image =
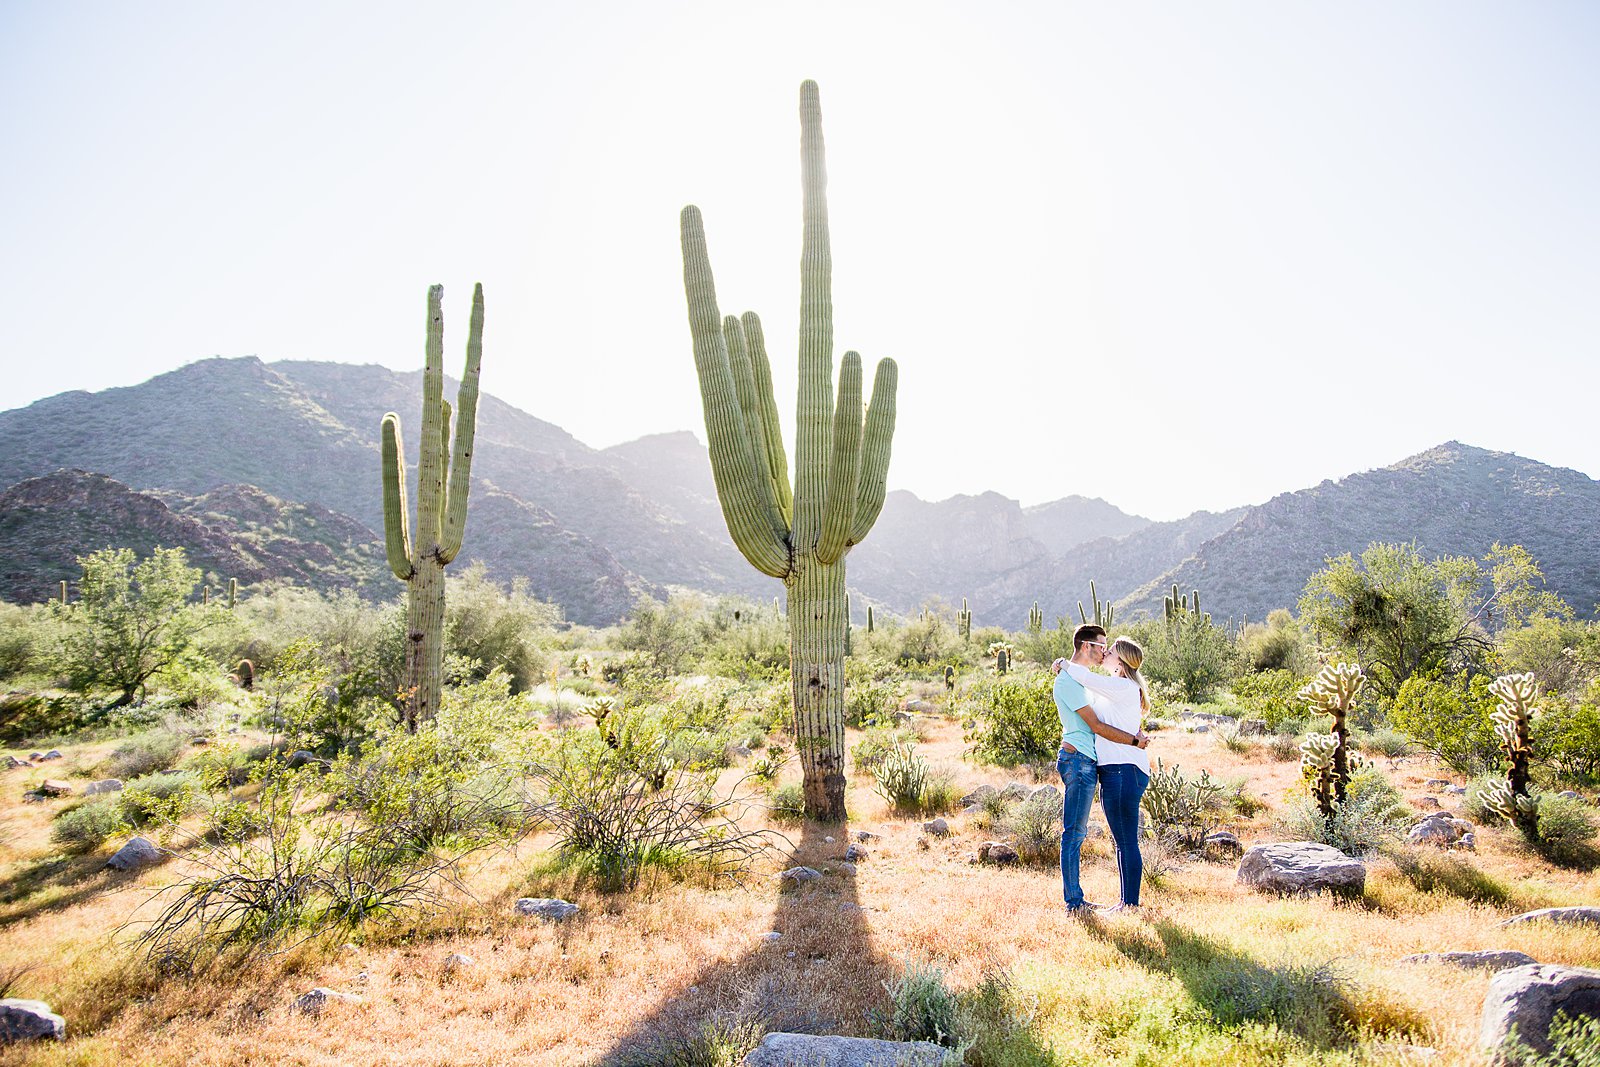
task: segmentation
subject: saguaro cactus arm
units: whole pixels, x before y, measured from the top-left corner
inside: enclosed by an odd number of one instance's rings
[[[760,320],[754,311],[746,311],[741,319],[747,354],[750,361],[757,400],[760,404],[759,416],[763,426],[766,449],[765,459],[785,530],[793,523],[793,499],[786,453],[772,384],[771,371]]]
[[[414,572],[409,522],[409,504],[406,483],[406,473],[399,415],[390,411],[383,418],[381,426],[382,436],[381,466],[387,555],[393,573],[402,581],[408,581]]]
[[[832,454],[824,502],[822,531],[817,546],[817,559],[826,565],[836,562],[848,546],[856,508],[862,440],[861,401],[861,364],[859,354],[852,351],[846,353],[841,362],[837,400],[834,411]]]
[[[848,540],[849,545],[857,544],[864,540],[880,513],[886,498],[886,479],[896,418],[897,365],[893,359],[884,358],[876,366],[871,400],[866,415],[862,434],[860,472],[858,480],[855,513]]]
[[[458,390],[452,458],[449,462],[446,506],[441,519],[440,560],[448,564],[456,557],[463,543],[472,460],[475,443],[476,411],[478,400],[484,314],[482,283],[475,285],[467,345],[466,364]],[[443,440],[449,441],[449,411],[445,408]]]

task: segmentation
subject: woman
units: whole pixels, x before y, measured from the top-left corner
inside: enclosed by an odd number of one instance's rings
[[[1144,748],[1101,739],[1096,744],[1097,772],[1103,811],[1116,846],[1121,889],[1121,903],[1110,911],[1138,909],[1143,867],[1138,840],[1140,802],[1149,783],[1150,759]],[[1132,734],[1140,734],[1143,716],[1150,708],[1146,682],[1139,672],[1143,657],[1142,648],[1130,638],[1120,635],[1106,649],[1101,665],[1112,673],[1108,676],[1085,671],[1076,676],[1091,695],[1092,707],[1102,722]]]

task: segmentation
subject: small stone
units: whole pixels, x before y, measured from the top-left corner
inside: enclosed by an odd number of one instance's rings
[[[205,736],[196,736],[190,739],[191,745],[201,747],[208,745],[210,743],[210,739]]]
[[[922,851],[928,851],[931,847],[930,842],[926,836],[919,836],[917,839],[917,848]]]
[[[785,953],[787,959],[795,959],[798,953],[794,950],[791,950]]]
[[[53,749],[43,755],[40,759],[44,761],[60,759],[63,758],[63,754],[58,750]]]
[[[1574,790],[1565,790],[1556,794],[1558,797],[1568,799],[1577,800],[1581,799],[1580,795]]]
[[[564,921],[579,913],[580,909],[578,905],[560,899],[550,898],[520,898],[514,906],[517,913],[529,917],[535,917],[551,922]]]
[[[1443,846],[1455,845],[1472,828],[1471,824],[1463,820],[1450,817],[1446,812],[1437,815],[1424,819],[1411,829],[1407,835],[1407,842],[1413,844],[1433,844]]]
[[[1211,851],[1241,856],[1244,851],[1244,846],[1238,837],[1230,831],[1220,830],[1207,835],[1204,840],[1204,846]]]
[[[32,767],[31,763],[25,760],[20,759],[7,753],[5,760],[4,769],[12,769],[22,767]]]
[[[827,836],[823,839],[825,843],[834,843],[836,839],[832,836]]]
[[[1241,719],[1239,726],[1239,735],[1245,737],[1266,736],[1270,731],[1266,720],[1258,718]]]
[[[120,871],[131,871],[158,863],[161,857],[160,850],[148,839],[141,836],[134,836],[107,861],[105,867]]]
[[[1438,798],[1430,795],[1425,795],[1419,799],[1418,803],[1425,809],[1441,809],[1442,805]]]
[[[1033,790],[1029,798],[1029,803],[1041,803],[1046,800],[1058,802],[1061,798],[1061,790],[1052,784],[1043,784]]]
[[[1448,964],[1467,969],[1499,970],[1538,963],[1533,957],[1519,951],[1509,950],[1476,950],[1472,951],[1455,951],[1413,954],[1402,958],[1404,963],[1431,963]]]
[[[296,998],[291,1007],[291,1011],[315,1017],[321,1015],[331,1004],[342,1003],[360,1003],[361,999],[358,995],[340,992],[326,987],[318,987]]]
[[[775,943],[780,940],[782,936],[781,932],[775,931],[770,931],[760,935],[760,940],[766,943]]]
[[[1210,732],[1211,726],[1205,723],[1186,723],[1184,729],[1189,732],[1195,734],[1206,734]]]
[[[1461,850],[1476,851],[1475,833],[1471,832],[1467,832],[1457,841],[1454,847]]]
[[[1465,786],[1461,785],[1450,785],[1445,787],[1444,791],[1449,794],[1454,795],[1464,795],[1467,791]]]
[[[471,967],[475,965],[475,959],[462,953],[453,953],[446,957],[443,965],[445,972],[452,972]]]
[[[862,830],[855,834],[856,841],[864,844],[874,842],[881,840],[880,835],[869,831]]]
[[[1588,906],[1566,907],[1540,909],[1516,916],[1501,923],[1501,927],[1533,922],[1547,922],[1564,925],[1577,924],[1600,925],[1600,907]]]
[[[31,763],[37,763],[43,759],[43,753],[36,751],[29,754],[28,761]]]
[[[45,797],[53,798],[66,796],[74,792],[71,784],[62,780],[47,779],[36,789],[37,793]]]
[[[804,866],[796,866],[780,873],[778,877],[783,881],[791,881],[798,884],[815,880],[823,877],[820,872],[810,867]]]
[[[1006,785],[1000,792],[1000,796],[1008,800],[1021,801],[1026,800],[1031,793],[1031,788],[1020,782],[1013,782]]]
[[[314,753],[307,750],[297,750],[290,755],[287,766],[293,770],[311,763],[320,762]]]
[[[119,791],[123,789],[123,782],[113,778],[93,782],[84,787],[84,796],[90,796]]]
[[[365,970],[361,970],[356,976],[355,981],[359,984],[370,984],[370,974]]]
[[[855,876],[857,872],[857,868],[855,864],[847,862],[839,862],[836,867],[839,872],[851,876]]]
[[[1444,779],[1434,778],[1428,780],[1424,783],[1424,787],[1431,790],[1441,789],[1445,789],[1449,787],[1451,783]]]
[[[962,797],[960,803],[965,806],[974,806],[979,804],[985,799],[995,795],[998,791],[994,786],[987,784],[982,784],[968,794]]]
[[[22,1041],[44,1039],[63,1039],[65,1035],[65,1021],[61,1016],[52,1012],[48,1004],[39,1001],[16,998],[0,998],[0,1045]]]
[[[940,837],[944,837],[949,836],[950,832],[948,824],[946,820],[942,818],[936,818],[923,824],[922,829],[924,833]]]
[[[867,858],[868,854],[865,850],[854,844],[847,847],[844,856],[844,860],[848,862],[858,862]]]
[[[933,703],[923,700],[914,698],[906,701],[905,706],[906,710],[915,714],[922,714],[926,715],[935,713],[937,709]]]
[[[980,845],[977,856],[979,863],[989,865],[1011,865],[1018,862],[1019,856],[1014,848],[1004,842],[990,841]]]

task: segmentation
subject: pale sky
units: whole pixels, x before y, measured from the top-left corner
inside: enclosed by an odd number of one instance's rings
[[[676,220],[686,202],[703,208],[723,311],[763,314],[787,434],[793,433],[800,214],[797,100],[801,79],[820,82],[828,153],[839,348],[900,362],[899,420],[889,483],[929,499],[992,489],[1030,504],[1080,492],[1157,519],[1247,503],[1396,460],[1452,438],[1599,475],[1600,191],[1600,8],[1583,2],[877,3],[89,3],[0,1],[0,312],[6,328],[4,408],[66,390],[128,385],[209,355],[421,365],[426,286],[446,285],[447,366],[458,371],[472,282],[486,286],[484,388],[600,448],[651,432],[703,428],[683,298]]]

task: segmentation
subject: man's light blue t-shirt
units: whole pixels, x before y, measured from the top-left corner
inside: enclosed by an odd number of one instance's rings
[[[1090,758],[1096,757],[1095,737],[1085,721],[1077,713],[1077,709],[1088,706],[1090,702],[1084,686],[1069,675],[1068,670],[1063,668],[1054,681],[1053,694],[1062,727],[1063,741]]]

